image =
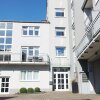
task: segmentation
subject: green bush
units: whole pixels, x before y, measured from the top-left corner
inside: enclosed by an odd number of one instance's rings
[[[23,87],[24,88],[20,88],[20,93],[27,93],[27,89]]]
[[[35,92],[40,92],[40,88],[38,87],[36,87],[35,90]]]
[[[27,93],[33,93],[34,91],[34,89],[32,88],[28,88],[27,91]]]

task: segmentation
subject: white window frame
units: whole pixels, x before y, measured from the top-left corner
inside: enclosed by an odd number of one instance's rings
[[[55,8],[55,17],[65,17],[65,8]],[[61,15],[57,16],[56,13],[58,12],[59,13],[63,13],[64,15],[63,16]]]
[[[40,36],[40,27],[38,26],[22,26],[22,36],[31,36],[36,37]],[[33,31],[33,35],[29,35],[29,31],[32,30]],[[27,31],[27,35],[24,35],[23,32],[25,29]],[[35,34],[35,30],[38,31],[38,35]],[[23,28],[26,27],[26,29]]]
[[[65,27],[55,27],[55,33],[56,37],[65,37],[66,36],[65,31]],[[63,32],[65,34],[63,35],[57,35],[57,32]]]
[[[0,45],[3,45],[4,47],[3,53],[4,52],[13,50],[12,49],[12,44],[13,40],[12,42],[13,38],[12,40],[13,31],[13,24],[11,23],[8,23],[0,22],[0,24],[4,24],[4,28],[0,28],[0,31],[4,31],[4,36],[0,36],[0,38],[3,38],[4,39],[4,43],[0,43]],[[7,38],[11,38],[11,43],[7,44],[9,43],[6,43],[6,40]],[[12,35],[10,36],[5,35],[7,34],[7,31],[11,31],[12,33]],[[10,49],[6,49],[6,46],[11,46],[11,48]],[[11,24],[12,26],[11,25],[9,29],[8,26],[8,25]]]
[[[30,70],[24,70],[20,71],[20,81],[36,81],[40,81],[40,71],[38,70],[32,70],[34,71]],[[38,72],[38,79],[34,79],[33,74],[34,76],[34,72]],[[29,80],[27,74],[28,76],[28,72],[32,72],[32,77],[31,75],[32,79],[30,80]],[[22,72],[26,72],[25,79],[26,80],[23,80],[21,74],[22,76]]]
[[[66,47],[60,46],[58,47],[58,46],[54,49],[56,49],[56,57],[66,57]],[[62,55],[61,56],[57,50],[57,48],[65,48],[64,49],[64,54]]]
[[[32,57],[37,56],[40,54],[40,46],[27,46],[25,47],[21,47],[21,52],[24,50],[26,50],[27,52],[26,56],[27,54],[26,61],[28,61],[28,57]],[[30,49],[33,51],[33,55],[29,55],[29,47],[32,47],[34,49]],[[37,55],[35,55],[35,51],[38,50],[39,54]]]

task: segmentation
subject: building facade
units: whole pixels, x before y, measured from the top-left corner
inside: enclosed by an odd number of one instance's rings
[[[72,71],[71,67],[70,54],[70,44],[69,46],[70,41],[69,28],[68,21],[68,1],[64,0],[64,1],[60,0],[62,1],[55,0],[55,1],[51,0],[47,0],[47,18],[45,21],[37,22],[30,22],[10,21],[0,21],[0,94],[18,93],[20,88],[24,87],[27,88],[33,87],[32,88],[38,87],[43,91],[71,91],[71,77]]]
[[[100,0],[73,0],[71,4],[72,5],[74,6],[74,19],[75,31],[74,29],[75,35],[75,48],[73,48],[73,52],[75,52],[76,56],[76,61],[75,65],[77,69],[77,73],[78,77],[76,77],[78,82],[79,89],[79,93],[89,93],[87,94],[94,93],[100,93],[100,85],[99,76],[100,70],[99,72],[100,60]]]

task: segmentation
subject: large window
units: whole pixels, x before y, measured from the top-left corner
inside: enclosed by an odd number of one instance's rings
[[[32,46],[31,46],[29,47],[22,47],[22,61],[29,61],[34,57],[38,57],[39,53],[39,47],[37,46],[38,47],[34,46],[36,47]]]
[[[11,51],[12,45],[12,30],[13,24],[11,23],[5,23],[1,22],[0,25],[0,51]]]
[[[56,47],[56,56],[65,56],[65,47]]]
[[[28,71],[21,71],[21,80],[24,81],[39,81],[39,71],[34,70],[36,71],[34,71],[30,70]]]
[[[64,9],[62,8],[55,8],[55,16],[58,17],[64,17]]]
[[[39,36],[39,27],[27,26],[23,26],[22,28],[23,32],[23,36]]]
[[[63,27],[57,27],[55,28],[56,36],[65,36],[65,28]]]

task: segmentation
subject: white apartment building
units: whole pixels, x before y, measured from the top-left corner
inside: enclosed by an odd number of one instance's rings
[[[36,22],[30,22],[10,21],[0,21],[0,94],[18,93],[20,88],[24,87],[27,88],[33,87],[32,88],[38,87],[43,91],[53,91],[51,90],[58,91],[71,91],[71,78],[72,76],[70,56],[70,45],[69,47],[70,40],[68,20],[68,1],[66,0],[59,0],[61,1],[55,0],[47,0],[47,19],[46,21]]]

